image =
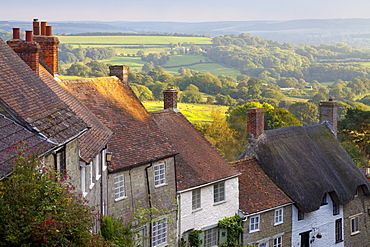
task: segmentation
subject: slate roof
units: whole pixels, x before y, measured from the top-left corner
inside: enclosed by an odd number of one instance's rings
[[[77,97],[84,105],[96,115],[99,120],[114,132],[114,134],[109,142],[109,151],[113,152],[112,163],[110,167],[110,171],[116,171],[128,168],[175,155],[177,152],[168,142],[168,141],[130,88],[115,77],[104,77],[102,78],[84,79],[64,81],[63,82],[71,93]]]
[[[233,176],[237,175],[238,173],[226,160],[203,136],[180,112],[176,112],[170,109],[160,111],[152,112],[151,113],[159,127],[178,151],[180,153],[176,157],[176,165],[177,189],[181,191],[196,186],[202,185]]]
[[[45,151],[42,149],[49,149],[55,146],[52,143],[48,142],[43,138],[17,124],[10,119],[0,114],[0,179],[5,175],[12,170],[11,162],[17,154],[16,150],[10,148],[20,145],[31,150],[34,149],[34,151]],[[19,144],[21,140],[24,144]]]
[[[89,130],[85,133],[79,137],[79,141],[80,155],[81,159],[87,163],[91,161],[95,156],[107,143],[113,134],[113,132],[102,123],[86,106],[73,95],[69,92],[64,83],[60,82],[59,84],[53,77],[45,68],[40,65],[40,77],[49,87],[61,99],[77,114],[88,124]]]
[[[366,178],[363,176],[352,160],[331,132],[330,127],[326,124],[320,124],[306,127],[297,126],[289,127],[266,131],[258,140],[255,147],[257,158],[266,174],[270,177],[275,184],[280,188],[302,209],[306,212],[310,212],[319,209],[323,197],[325,193],[329,193],[336,202],[343,205],[351,201],[355,197],[357,186],[362,186],[366,194],[369,194],[370,185]]]
[[[82,133],[87,127],[86,123],[78,116],[73,112],[71,108],[60,99],[29,67],[9,46],[0,39],[0,108],[6,111],[6,115],[11,116],[11,118],[22,125],[41,133],[51,141],[57,144],[61,144]]]
[[[239,177],[239,206],[241,211],[245,214],[251,214],[274,208],[280,206],[288,204],[293,202],[280,188],[275,185],[271,179],[267,176],[254,157],[244,159],[240,160],[230,163],[242,174]]]

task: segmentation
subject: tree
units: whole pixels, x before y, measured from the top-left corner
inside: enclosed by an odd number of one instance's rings
[[[241,153],[242,148],[244,147],[243,143],[239,142],[236,137],[237,133],[236,131],[230,128],[230,124],[226,120],[225,116],[222,115],[220,111],[212,111],[211,114],[212,121],[210,123],[198,124],[197,123],[196,127],[224,156],[224,157],[230,161],[235,160]]]
[[[315,94],[310,101],[311,102],[316,103],[314,104],[318,104],[322,101],[328,100],[327,99],[326,95],[320,92],[319,92]]]
[[[91,76],[102,77],[107,76],[109,71],[109,69],[107,65],[105,63],[94,60],[86,64],[86,66],[90,67],[92,71],[90,74]]]
[[[200,93],[198,87],[192,84],[190,84],[190,85],[186,87],[186,90],[182,92],[181,97],[181,102],[190,103],[200,103],[202,100],[202,93]]]
[[[168,85],[165,83],[161,83],[163,82],[156,81],[152,87],[151,85],[151,90],[153,94],[153,97],[157,100],[162,100],[163,98],[163,90],[167,88]]]
[[[64,174],[57,174],[42,164],[38,157],[39,153],[29,150],[21,140],[19,145],[11,147],[8,151],[17,154],[14,164],[7,164],[13,166],[12,174],[0,181],[0,225],[1,229],[0,234],[0,246],[102,246],[98,238],[93,236],[90,232],[94,224],[94,219],[98,216],[93,213],[93,209],[87,206],[82,198],[73,193],[74,187],[68,182],[69,178]]]
[[[292,113],[282,108],[276,108],[272,109],[268,109],[265,114],[265,129],[274,129],[291,126],[300,126],[301,124],[298,119],[295,118]]]
[[[74,63],[66,70],[68,75],[73,76],[87,77],[91,74],[92,70],[91,68],[83,64],[79,63]]]
[[[144,72],[148,72],[154,69],[154,63],[150,61],[150,62],[145,63],[142,68],[143,73]]]
[[[145,86],[132,83],[130,85],[132,89],[136,95],[139,99],[139,100],[144,102],[153,98],[153,94],[148,87]]]
[[[295,117],[305,126],[316,124],[318,123],[318,106],[311,102],[297,102],[290,105],[289,110],[294,116]]]
[[[360,150],[366,153],[367,156],[370,157],[370,111],[365,111],[359,108],[349,108],[346,113],[345,118],[338,122],[338,138],[340,141],[349,142],[355,145]]]

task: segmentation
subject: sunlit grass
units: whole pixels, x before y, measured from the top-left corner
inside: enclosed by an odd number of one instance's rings
[[[177,108],[190,122],[208,122],[212,121],[211,116],[211,112],[214,111],[220,111],[223,115],[227,111],[229,107],[228,106],[224,106],[204,104],[178,103]],[[148,101],[143,103],[143,104],[148,111],[153,111],[162,110],[163,108],[163,101]]]

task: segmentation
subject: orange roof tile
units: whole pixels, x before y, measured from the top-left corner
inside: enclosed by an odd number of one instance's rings
[[[292,201],[282,190],[275,185],[272,181],[264,172],[254,157],[236,161],[231,163],[238,171],[242,173],[239,178],[239,202],[240,208],[244,214],[249,214],[258,212],[291,203]]]
[[[146,110],[137,98],[131,89],[115,77],[106,77],[102,78],[86,79],[65,81],[63,82],[69,90],[97,116],[99,120],[114,132],[114,134],[109,142],[108,149],[113,152],[112,165],[110,169],[114,171],[122,169],[126,169],[131,166],[143,164],[166,157],[172,156],[176,154],[176,150],[173,149]]]
[[[238,173],[226,160],[203,136],[180,112],[176,112],[171,109],[168,109],[151,113],[159,127],[178,151],[180,153],[176,157],[176,166],[177,186],[178,190],[182,190],[193,187],[205,184],[229,177],[237,175]]]
[[[59,84],[53,77],[45,68],[40,65],[40,76],[42,79],[58,96],[61,99],[77,114],[88,124],[89,130],[81,136],[80,135],[79,140],[80,154],[82,159],[86,162],[90,162],[101,149],[106,146],[109,139],[112,136],[113,132],[108,128],[80,101],[76,97],[70,93],[64,83],[60,82]]]
[[[82,133],[87,127],[86,123],[78,116],[47,86],[11,48],[0,39],[0,105],[12,119],[24,126],[30,127],[46,136],[51,141],[60,144]]]

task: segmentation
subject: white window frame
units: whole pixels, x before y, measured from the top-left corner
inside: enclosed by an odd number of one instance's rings
[[[124,174],[122,174],[114,177],[114,187],[113,185],[114,191],[114,195],[115,201],[118,201],[122,199],[127,198],[125,188],[125,181]]]
[[[209,229],[204,231],[204,247],[208,247],[217,246],[219,243],[218,234],[219,236],[219,229],[216,227]]]
[[[349,217],[350,219],[350,225],[351,235],[355,235],[359,233],[360,233],[360,224],[359,226],[360,220],[360,215],[358,215],[360,214]]]
[[[226,201],[225,190],[225,182],[218,182],[220,183],[214,184],[214,187],[214,204],[216,204],[221,203]]]
[[[274,212],[274,226],[278,225],[283,223],[283,215],[284,213],[283,208],[278,208],[280,209],[276,209]]]
[[[193,211],[197,211],[201,209],[201,190],[200,188],[198,189],[192,190],[192,209]]]
[[[95,180],[97,181],[99,180],[101,176],[100,171],[100,153],[98,153],[95,158],[94,160],[95,166]]]
[[[84,197],[88,194],[86,190],[86,164],[82,162],[80,162],[80,172],[81,186],[81,190],[82,194]]]
[[[250,222],[249,227],[249,231],[250,233],[260,231],[260,215],[255,215],[257,216],[251,216],[249,222]]]
[[[89,185],[90,191],[94,186],[95,184],[93,180],[93,164],[91,161],[89,164]]]
[[[282,242],[282,236],[280,236],[278,237],[273,239],[273,247],[283,247]]]
[[[168,227],[167,218],[162,218],[152,223],[152,245],[153,247],[165,245],[167,242],[167,234]]]
[[[154,179],[155,187],[157,187],[161,186],[166,185],[166,164],[165,162],[161,162],[156,164],[155,164],[153,169],[154,173]]]

